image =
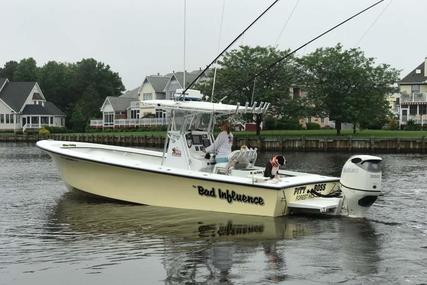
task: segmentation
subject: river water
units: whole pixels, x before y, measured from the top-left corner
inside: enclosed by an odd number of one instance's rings
[[[383,189],[385,194],[373,205],[367,219],[327,218],[308,216],[297,216],[277,218],[257,217],[197,211],[171,209],[120,203],[90,196],[77,191],[67,191],[59,177],[55,166],[48,156],[32,145],[1,143],[0,151],[0,284],[119,284],[233,284],[266,284],[275,283],[296,284],[427,284],[427,155],[407,154],[384,154]],[[350,154],[334,153],[287,153],[288,169],[332,175],[339,175],[342,165]],[[270,154],[264,154],[258,161],[264,161]]]

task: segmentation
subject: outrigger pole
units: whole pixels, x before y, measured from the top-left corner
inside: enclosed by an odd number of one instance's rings
[[[185,93],[204,73],[208,70],[210,66],[216,62],[218,58],[234,44],[244,33],[262,17],[266,12],[276,4],[279,0],[276,0],[266,9],[249,25],[226,47],[211,63],[207,65],[203,71],[199,73],[199,75],[186,87],[182,93],[185,94]]]
[[[376,2],[368,7],[349,17],[341,22],[315,37],[287,54],[281,58],[269,65],[261,71],[250,78],[247,82],[250,82],[260,75],[264,73],[274,66],[281,62],[306,46],[320,38],[342,25],[363,13],[369,10],[385,0],[381,0]],[[207,66],[187,87],[183,92],[183,94],[207,71],[212,64],[216,62],[216,60],[236,42],[246,31],[266,13],[270,8],[276,4],[280,0],[276,0],[261,14],[243,31]],[[237,90],[234,90],[229,93],[230,94],[234,93]]]
[[[380,0],[366,8],[351,16],[334,26],[325,31],[297,48],[293,50],[284,56],[275,61],[259,72],[257,73],[247,80],[246,84],[253,81],[254,80],[260,75],[266,72],[273,67],[292,55],[303,48],[332,31],[349,21],[379,4],[385,0]],[[227,94],[227,96],[228,96],[232,94],[238,90],[236,89]]]

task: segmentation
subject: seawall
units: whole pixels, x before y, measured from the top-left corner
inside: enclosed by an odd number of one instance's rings
[[[353,152],[376,153],[427,153],[427,141],[426,137],[416,138],[377,138],[343,137],[325,137],[321,138],[309,137],[235,137],[234,145],[235,149],[242,145],[246,145],[251,147],[255,147],[262,151],[276,151],[285,152],[289,151],[318,152]],[[164,138],[155,136],[103,135],[98,135],[86,134],[82,135],[70,134],[52,134],[48,136],[40,136],[36,134],[34,135],[0,135],[0,142],[19,142],[34,143],[39,140],[44,139],[50,139],[66,141],[76,141],[114,145],[127,146],[150,147],[163,147],[164,142]]]

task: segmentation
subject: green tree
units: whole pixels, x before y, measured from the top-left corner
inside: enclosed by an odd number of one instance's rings
[[[118,96],[125,90],[120,77],[116,72],[111,71],[110,66],[90,58],[91,59],[84,59],[71,66],[72,79],[69,97],[72,103],[70,107],[71,107],[70,121],[72,129],[77,130],[84,130],[91,118],[96,117],[99,113],[99,109],[103,102],[107,96]]]
[[[261,74],[253,81],[252,77],[285,55],[288,51],[281,51],[271,47],[258,47],[241,46],[238,48],[225,53],[222,59],[218,63],[219,67],[217,74],[215,89],[215,102],[226,96],[228,97],[223,102],[244,104],[247,102],[252,103],[252,99],[257,102],[267,102],[271,103],[270,111],[272,115],[277,116],[283,112],[283,107],[289,100],[289,89],[294,79],[294,59],[290,57],[274,67],[273,69]],[[212,71],[208,80],[198,86],[204,94],[211,94],[213,80]],[[259,126],[262,119],[261,115],[255,118],[257,125],[257,134],[259,134]]]
[[[0,68],[0,78],[7,78],[11,81],[15,81],[15,75],[14,75],[18,65],[18,62],[11,60],[13,61],[10,61],[6,62],[3,68]]]
[[[40,68],[39,73],[39,78],[38,82],[43,92],[47,99],[55,104],[59,108],[67,114],[71,114],[72,98],[72,93],[71,89],[74,75],[72,65],[63,63],[59,63],[54,61],[50,61]]]
[[[393,85],[398,79],[399,72],[387,65],[380,65],[376,66],[373,58],[367,58],[360,49],[354,49],[345,50],[339,43],[337,46],[328,48],[320,48],[313,52],[299,59],[300,66],[304,87],[308,94],[308,98],[315,107],[315,114],[323,117],[327,116],[335,122],[337,134],[340,135],[342,122],[351,122],[355,127],[358,125],[376,122],[380,123],[386,121],[388,107],[385,99],[388,94],[394,91]]]
[[[36,61],[32,58],[28,58],[26,59],[22,59],[18,64],[14,73],[14,81],[37,81],[38,79],[38,68],[36,64]]]

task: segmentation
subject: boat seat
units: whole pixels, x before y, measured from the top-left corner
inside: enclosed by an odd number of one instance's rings
[[[231,169],[244,169],[248,168],[253,167],[256,161],[257,157],[257,148],[253,148],[255,149],[245,147],[234,151],[229,154],[228,159],[229,161],[225,163],[218,163],[215,165],[213,173],[219,174],[223,174],[228,175]]]

